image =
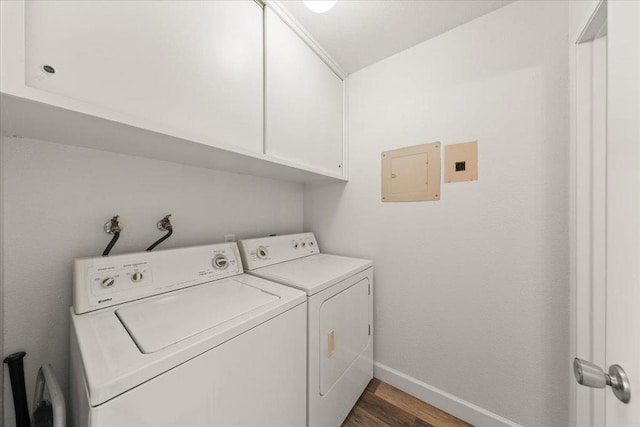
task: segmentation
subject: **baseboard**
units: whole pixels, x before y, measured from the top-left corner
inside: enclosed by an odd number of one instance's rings
[[[489,427],[523,427],[518,424],[473,404],[427,384],[396,370],[378,362],[374,362],[374,376],[378,379],[441,409],[463,420],[476,426]]]

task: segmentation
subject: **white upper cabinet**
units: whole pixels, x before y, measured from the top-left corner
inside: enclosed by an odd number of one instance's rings
[[[271,10],[268,6],[265,10],[265,104],[266,154],[336,175],[343,175],[343,82],[308,45]]]
[[[263,47],[262,8],[253,1],[190,1],[184,2],[158,1],[26,1],[25,6],[25,49],[26,85],[162,125],[179,133],[183,131],[218,146],[233,146],[256,152],[263,152]],[[46,73],[44,66],[53,67],[55,74]]]
[[[253,0],[209,1],[55,1],[0,0],[0,130],[6,135],[37,139],[209,168],[306,183],[346,181],[343,162],[342,123],[343,82],[316,54],[301,38],[275,15]],[[265,34],[265,12],[270,26]]]

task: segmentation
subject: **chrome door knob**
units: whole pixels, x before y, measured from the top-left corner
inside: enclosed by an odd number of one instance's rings
[[[604,388],[608,385],[611,387],[614,394],[621,402],[626,403],[630,402],[630,383],[626,374],[622,367],[618,365],[611,365],[607,374],[598,366],[590,362],[575,357],[573,365],[575,378],[579,384],[589,387],[596,388]]]

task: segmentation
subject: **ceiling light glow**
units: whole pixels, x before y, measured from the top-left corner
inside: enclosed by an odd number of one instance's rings
[[[332,8],[337,2],[337,0],[304,0],[303,2],[307,8],[316,13],[322,13],[326,12]]]

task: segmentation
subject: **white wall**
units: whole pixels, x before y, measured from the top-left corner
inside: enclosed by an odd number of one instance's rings
[[[569,246],[568,239],[569,163],[568,2],[516,2],[481,18],[364,69],[349,77],[349,134],[350,182],[344,186],[307,187],[304,194],[305,228],[316,232],[323,251],[372,258],[375,262],[375,361],[407,376],[428,396],[430,386],[459,415],[482,425],[512,422],[529,426],[567,426],[569,419]],[[444,144],[479,140],[479,181],[470,183],[443,184],[441,202],[380,203],[380,153],[385,150],[439,140]],[[393,378],[394,372],[378,365],[378,372]],[[397,375],[398,385],[408,383]]]
[[[2,277],[4,284],[4,353],[22,350],[28,352],[25,360],[28,396],[31,400],[37,367],[51,361],[66,394],[68,378],[68,311],[72,301],[72,260],[77,257],[100,255],[110,238],[101,228],[113,214],[120,214],[124,230],[112,254],[143,250],[162,235],[156,228],[156,222],[167,213],[173,213],[174,235],[157,249],[221,242],[225,233],[235,233],[238,238],[302,231],[302,185],[186,166],[171,163],[25,139],[3,138],[2,149],[4,223],[3,249],[5,253]],[[5,426],[14,425],[14,410],[8,378],[4,386]]]

